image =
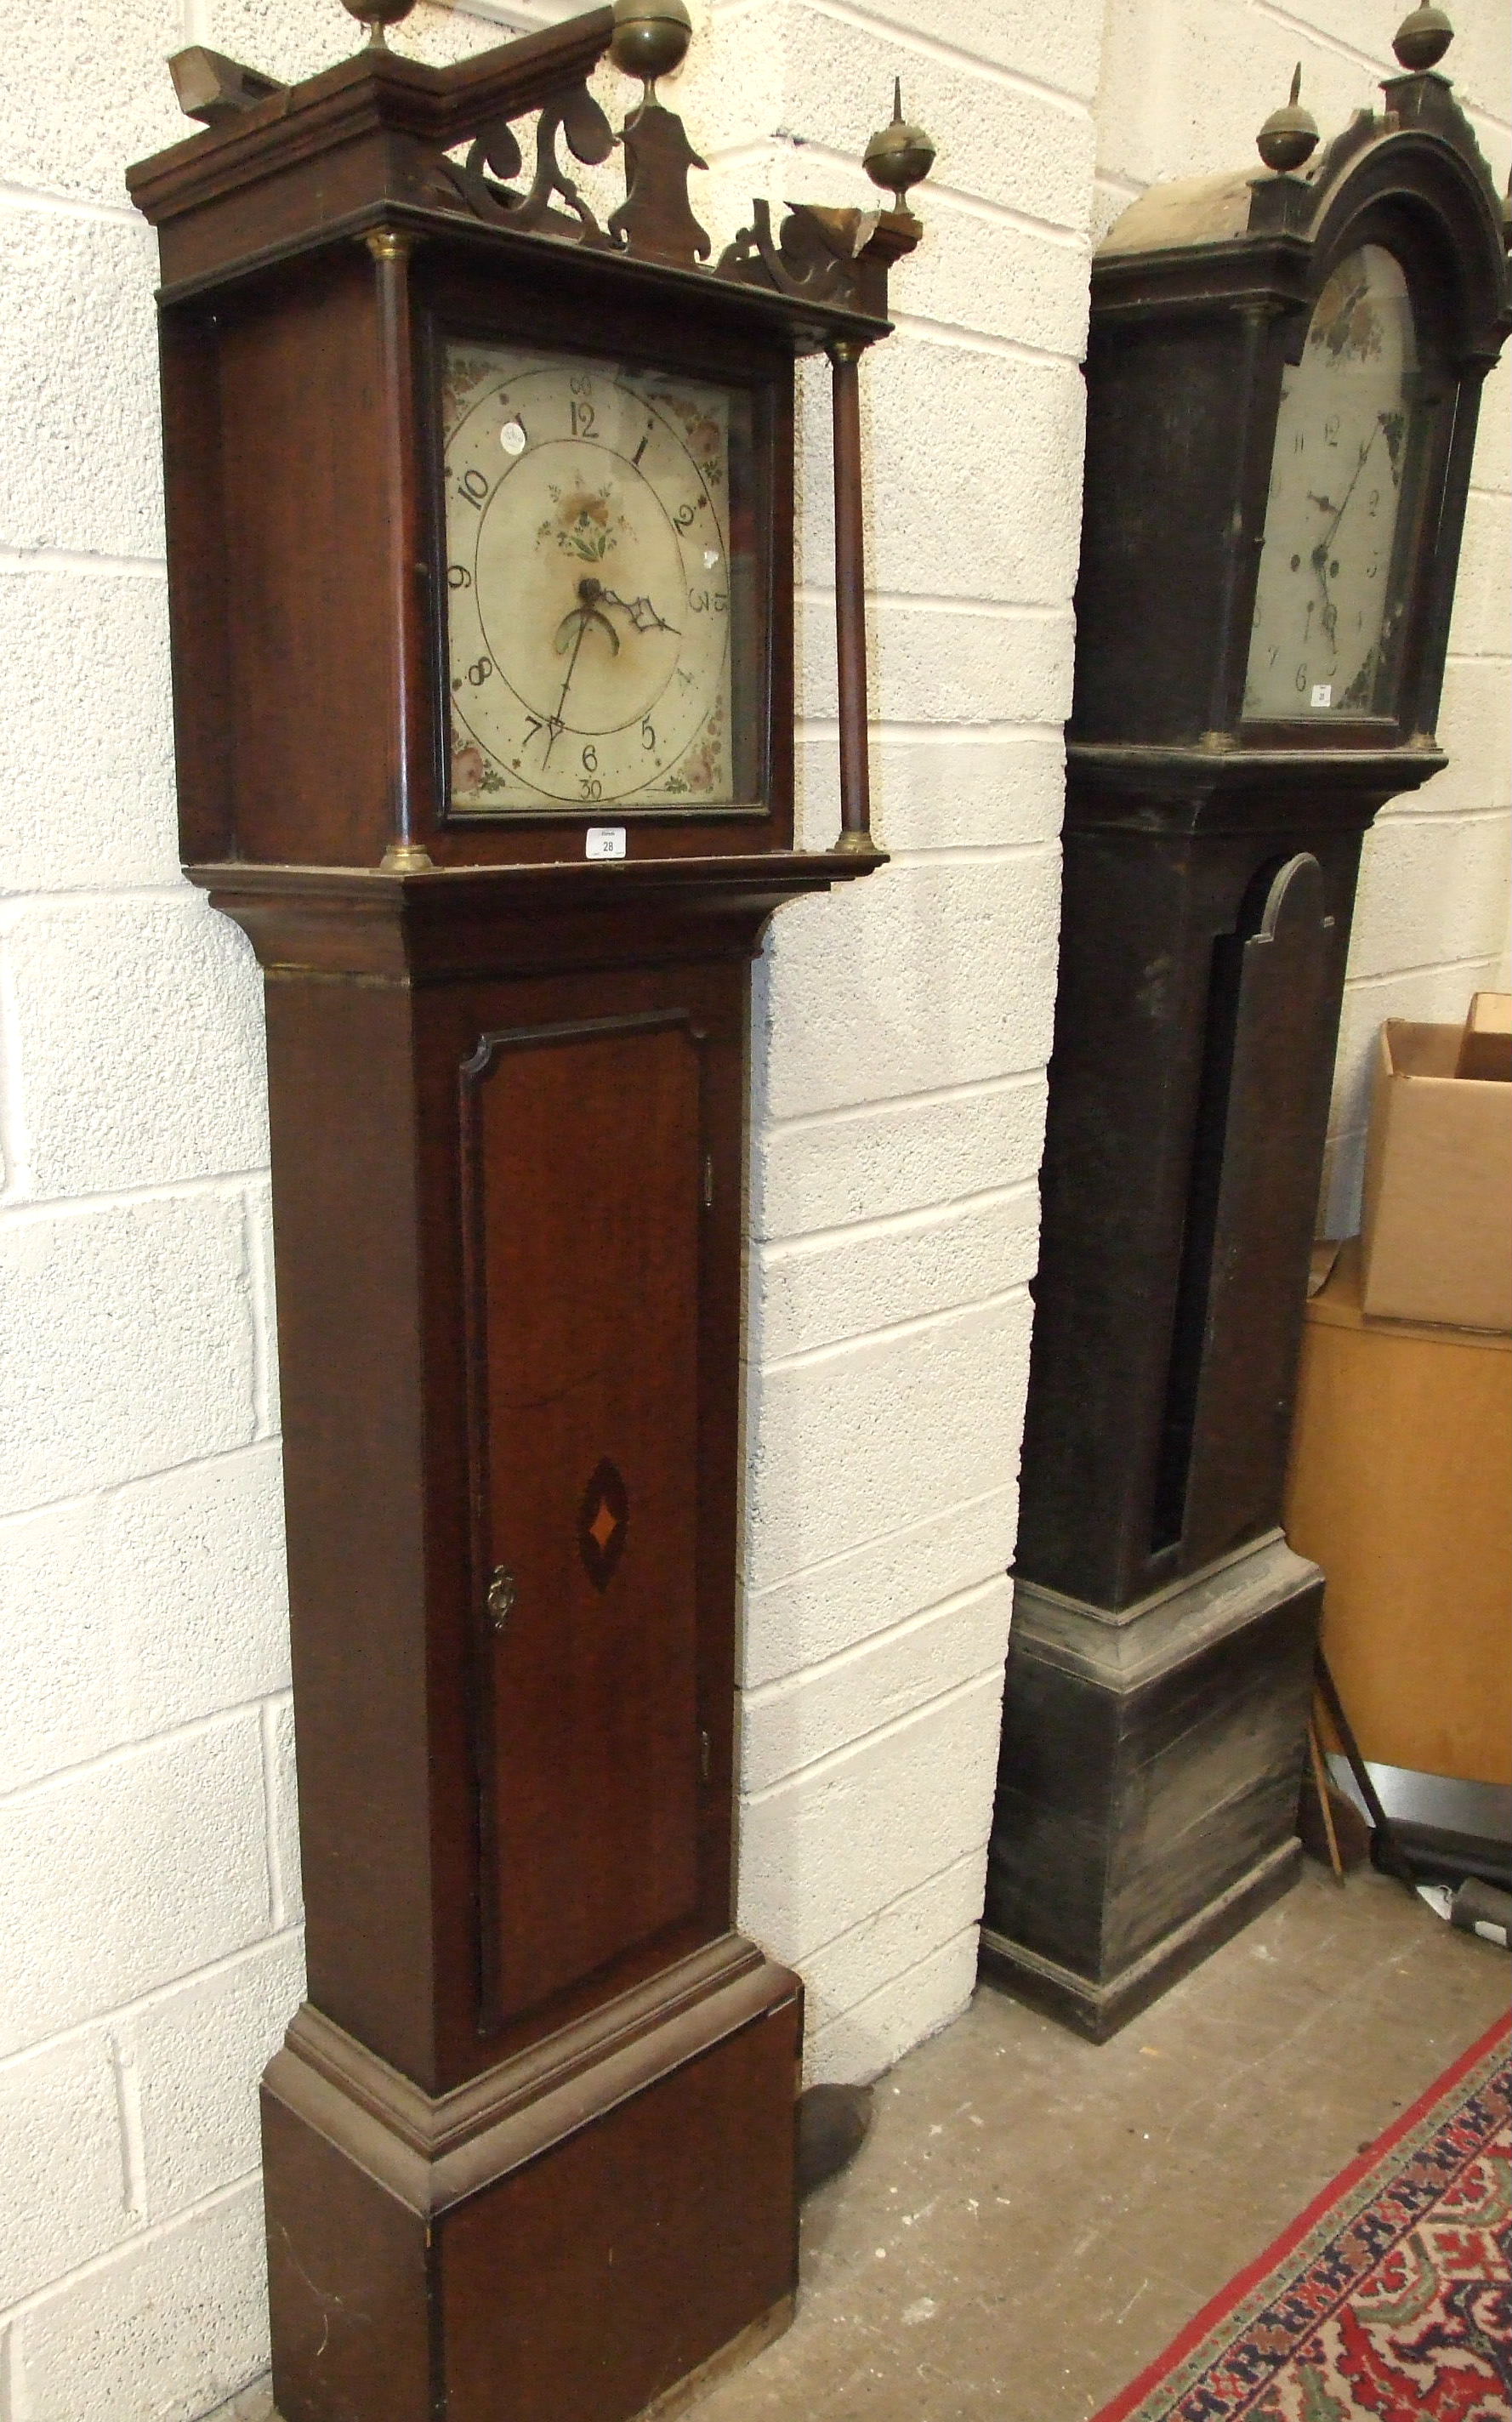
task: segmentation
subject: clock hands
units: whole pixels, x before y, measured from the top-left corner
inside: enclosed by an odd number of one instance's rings
[[[676,636],[676,630],[656,610],[649,598],[641,596],[627,602],[591,577],[583,577],[577,584],[578,603],[561,619],[553,641],[555,653],[561,654],[572,649],[556,713],[544,720],[547,738],[542,763],[548,763],[556,738],[564,728],[564,707],[584,639],[591,626],[597,625],[608,638],[613,655],[621,653],[621,638],[604,608],[612,606],[626,613],[634,628],[640,634],[656,628]]]
[[[612,591],[601,591],[603,603],[618,606],[629,616],[632,624],[638,632],[643,633],[653,629],[660,629],[677,637],[677,626],[672,626],[656,611],[649,598],[640,596],[632,601],[623,600]]]
[[[588,580],[579,582],[579,594],[582,604],[565,618],[558,632],[555,645],[559,653],[566,646],[565,635],[568,623],[576,621],[576,633],[555,714],[547,721],[548,737],[543,759],[543,767],[548,763],[555,741],[564,727],[563,709],[585,636],[591,621],[596,620],[603,623],[618,652],[618,637],[605,617],[596,613],[590,593],[598,594],[598,583]]]
[[[1378,415],[1377,426],[1366,440],[1359,446],[1357,464],[1340,503],[1335,507],[1330,497],[1308,491],[1309,501],[1332,515],[1329,527],[1313,550],[1310,557],[1322,594],[1321,626],[1331,649],[1336,655],[1337,609],[1332,601],[1329,585],[1329,566],[1332,542],[1347,511],[1375,443],[1386,424],[1386,415]]]

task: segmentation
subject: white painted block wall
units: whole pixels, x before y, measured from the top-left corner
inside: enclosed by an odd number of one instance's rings
[[[0,719],[0,1264],[5,1273],[0,1545],[0,2415],[4,2422],[192,2422],[265,2362],[254,2083],[301,1989],[258,983],[245,944],[177,874],[167,693],[150,235],[125,203],[121,166],[181,135],[163,56],[201,39],[288,77],[313,71],[349,45],[333,0],[0,0],[0,608],[6,705]],[[970,1990],[996,1738],[1055,960],[1062,721],[1069,697],[1088,236],[1149,178],[1240,161],[1299,48],[1326,125],[1366,98],[1390,39],[1391,0],[731,0],[706,9],[681,101],[713,167],[702,213],[722,242],[750,196],[864,197],[855,159],[902,69],[906,101],[941,144],[924,250],[897,275],[900,335],[867,365],[877,822],[894,862],[859,889],[783,911],[758,973],[744,1575],[741,1919],[810,1983],[811,2075],[865,2076],[953,2015]],[[1383,1007],[1452,1012],[1494,962],[1507,836],[1506,448],[1482,445],[1443,729],[1457,763],[1372,842],[1357,935],[1337,1127],[1346,1187],[1363,1044]],[[800,646],[804,839],[826,842],[835,826],[826,407],[822,377],[805,385]],[[1458,70],[1493,162],[1505,163],[1504,0],[1456,0]],[[554,0],[449,10],[424,1],[398,43],[443,58],[568,9]]]

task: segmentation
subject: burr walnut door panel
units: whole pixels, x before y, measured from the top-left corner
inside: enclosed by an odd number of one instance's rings
[[[704,1168],[701,1031],[684,1012],[654,1013],[485,1035],[464,1072],[475,1481],[475,1580],[480,1659],[480,1851],[485,2024],[503,2024],[697,1911],[701,1740],[697,1692],[699,1308]]]

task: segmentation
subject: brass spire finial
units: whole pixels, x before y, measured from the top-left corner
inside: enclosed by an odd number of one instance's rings
[[[408,16],[416,0],[342,0],[349,12],[369,28],[369,47],[386,49],[386,27]]]
[[[1422,0],[1402,22],[1394,39],[1394,53],[1402,67],[1411,72],[1422,72],[1434,67],[1446,52],[1454,38],[1454,29],[1445,12],[1428,0]]]
[[[936,148],[923,129],[904,119],[901,100],[901,78],[895,78],[893,117],[890,123],[872,135],[862,158],[868,177],[880,188],[892,192],[897,208],[906,210],[907,190],[927,176],[936,159]]]
[[[1297,63],[1288,102],[1268,116],[1256,138],[1258,151],[1267,167],[1283,172],[1297,170],[1308,160],[1318,143],[1318,128],[1310,112],[1300,105],[1301,62]]]
[[[645,102],[653,101],[655,79],[675,70],[685,56],[693,26],[685,0],[613,0],[614,27],[609,47],[611,59],[622,71],[643,82]]]

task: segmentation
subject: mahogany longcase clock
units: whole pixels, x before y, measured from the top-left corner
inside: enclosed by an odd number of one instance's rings
[[[903,197],[929,163],[918,131],[895,123],[868,158],[890,209],[756,214],[715,268],[686,195],[692,147],[654,85],[686,48],[682,0],[626,0],[438,71],[389,54],[381,36],[406,0],[349,0],[375,36],[359,56],[289,90],[203,50],[174,61],[181,99],[210,128],[132,172],[134,198],[159,228],[168,537],[182,852],[191,875],[250,935],[266,974],[279,1330],[309,1997],[265,2077],[264,2131],[276,2397],[288,2422],[618,2422],[783,2325],[795,2292],[794,2121],[800,1985],[732,1928],[732,1756],[740,1255],[748,962],[774,908],[879,864],[867,826],[857,361],[886,330],[887,268],[919,238]],[[831,852],[792,850],[793,390],[795,356],[825,350],[834,365],[844,828]],[[645,92],[616,137],[584,80],[608,51]],[[602,226],[563,162],[606,163],[622,145],[627,193]],[[534,112],[534,174],[525,177],[516,122]]]
[[[1279,1528],[1298,1351],[1361,838],[1379,807],[1444,765],[1434,733],[1481,385],[1509,324],[1503,209],[1469,124],[1436,65],[1451,37],[1441,10],[1421,7],[1396,35],[1403,72],[1326,148],[1294,93],[1258,138],[1266,168],[1155,187],[1120,217],[1093,260],[1085,506],[1068,778],[1063,920],[1004,1725],[983,1941],[983,1969],[1095,2037],[1106,2036],[1291,1881],[1300,1858],[1294,1825],[1323,1577],[1290,1549]]]

